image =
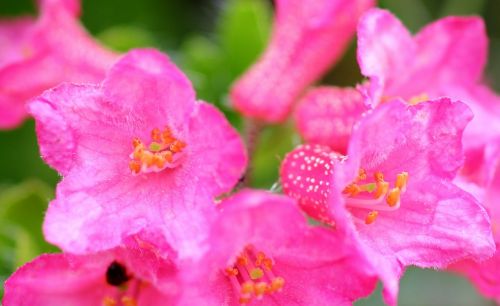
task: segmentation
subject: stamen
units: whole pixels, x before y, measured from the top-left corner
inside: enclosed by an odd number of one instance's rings
[[[239,293],[238,299],[240,304],[248,304],[254,299],[262,299],[267,294],[272,294],[275,292],[280,292],[284,286],[285,280],[281,277],[276,277],[273,272],[273,260],[264,253],[260,251],[256,251],[253,246],[249,245],[244,250],[237,258],[234,265],[226,268],[224,272],[229,279],[235,292]]]
[[[117,304],[117,302],[114,298],[107,296],[103,298],[102,303],[103,306],[116,306]]]
[[[400,189],[396,187],[396,188],[391,189],[391,192],[390,190],[386,199],[387,204],[392,207],[396,206],[398,204],[400,197]]]
[[[137,300],[132,297],[128,296],[123,296],[121,299],[123,306],[137,306]]]
[[[173,168],[176,166],[176,162],[182,154],[184,148],[187,146],[186,143],[178,139],[173,136],[171,131],[168,127],[162,131],[160,129],[156,128],[151,131],[151,142],[147,146],[138,138],[133,138],[132,145],[134,149],[130,157],[129,168],[133,174],[156,172],[162,171],[166,168]]]
[[[378,216],[378,211],[371,211],[367,216],[365,220],[365,224],[367,224],[367,225],[371,224],[375,221]]]
[[[396,175],[393,188],[391,188],[391,184],[384,180],[384,174],[379,171],[374,172],[373,176],[374,182],[368,182],[362,185],[358,185],[360,178],[367,177],[367,173],[364,169],[360,169],[358,176],[354,179],[355,180],[344,188],[343,193],[345,200],[346,206],[353,208],[370,210],[364,220],[353,216],[353,220],[357,223],[369,225],[375,222],[378,216],[381,211],[393,211],[399,209],[401,196],[406,190],[409,174],[406,172],[402,172]]]

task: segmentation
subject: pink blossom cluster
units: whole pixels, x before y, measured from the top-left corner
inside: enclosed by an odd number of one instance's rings
[[[500,300],[500,205],[500,96],[491,90],[483,76],[488,44],[483,21],[477,17],[447,17],[432,23],[413,36],[391,12],[375,8],[372,0],[277,0],[272,37],[262,57],[233,85],[230,94],[234,107],[250,120],[276,124],[292,117],[304,142],[284,157],[279,171],[282,193],[248,188],[243,177],[251,159],[239,134],[215,106],[197,99],[191,82],[165,54],[153,49],[141,49],[118,55],[96,44],[77,22],[78,0],[40,0],[40,16],[35,21],[28,18],[0,21],[0,70],[0,127],[13,127],[29,114],[35,119],[41,157],[62,176],[46,212],[43,229],[46,240],[62,249],[62,254],[45,254],[20,268],[6,281],[3,305],[93,305],[116,306],[165,305],[348,305],[372,293],[381,280],[385,303],[396,306],[400,279],[408,266],[456,271],[468,277],[485,296]],[[353,35],[357,35],[357,58],[365,82],[351,88],[312,85],[339,59]]]

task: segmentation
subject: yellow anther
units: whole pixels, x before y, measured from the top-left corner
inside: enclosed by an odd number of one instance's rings
[[[241,293],[245,295],[250,294],[252,294],[254,291],[254,283],[251,281],[246,281],[246,282],[242,284],[241,289]]]
[[[375,199],[376,198],[379,198],[387,193],[389,188],[389,183],[387,182],[377,182],[376,189],[373,195]]]
[[[125,306],[137,306],[137,300],[132,297],[128,296],[123,296],[121,299],[122,304]]]
[[[395,186],[400,189],[402,189],[407,185],[408,177],[408,173],[406,172],[401,172],[403,173],[398,174],[396,180]]]
[[[273,292],[277,291],[281,291],[285,283],[285,282],[284,278],[280,277],[277,277],[272,280],[271,287]]]
[[[251,270],[249,274],[251,279],[256,280],[262,278],[264,276],[264,272],[259,268],[255,268]]]
[[[114,298],[107,296],[103,298],[102,303],[103,306],[116,306],[117,304],[117,302]]]
[[[374,223],[378,216],[378,211],[372,211],[370,212],[369,212],[365,219],[365,224],[367,224],[368,225]]]
[[[388,205],[392,207],[396,206],[399,201],[400,197],[400,194],[401,190],[397,187],[390,190],[386,198],[386,201]]]
[[[254,285],[254,292],[257,297],[259,297],[263,296],[266,292],[267,287],[267,283],[265,282],[259,282]]]

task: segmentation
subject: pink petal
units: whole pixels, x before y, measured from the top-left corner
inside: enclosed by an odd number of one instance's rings
[[[194,303],[240,305],[228,279],[221,271],[233,262],[238,254],[249,244],[272,258],[275,263],[273,270],[276,276],[280,275],[285,278],[285,286],[282,292],[274,293],[272,297],[264,296],[261,305],[322,305],[326,304],[343,305],[351,305],[353,301],[370,293],[374,288],[376,280],[363,261],[352,250],[348,241],[343,240],[340,236],[326,229],[309,227],[304,218],[294,206],[293,201],[288,198],[263,192],[246,190],[228,199],[222,203],[218,222],[215,222],[211,234],[210,248],[205,258],[200,262],[201,270],[196,269],[189,275],[195,279],[199,277],[205,285],[192,295],[185,298]],[[211,284],[206,284],[206,279],[212,279]]]
[[[339,152],[346,153],[349,139],[353,126],[359,119],[366,108],[363,97],[356,89],[350,88],[325,87],[312,89],[301,99],[295,111],[295,117],[297,128],[299,132],[306,142],[317,144],[326,145]]]
[[[271,122],[283,121],[287,116],[294,102],[309,84],[315,81],[341,56],[354,32],[357,20],[361,13],[373,5],[374,0],[362,0],[350,1],[336,0],[332,1],[318,0],[311,1],[283,0],[277,2],[277,10],[272,37],[268,48],[255,65],[235,83],[231,92],[231,96],[234,106],[246,116],[252,117]]]
[[[358,61],[362,74],[370,79],[369,94],[373,104],[377,105],[383,94],[389,96],[399,93],[392,88],[398,86],[398,82],[402,82],[408,75],[408,67],[410,67],[417,51],[417,46],[413,41],[411,35],[401,22],[393,15],[387,11],[379,9],[372,9],[363,15],[358,24]]]
[[[191,83],[183,73],[161,52],[151,49],[143,49],[130,51],[111,69],[103,85],[106,98],[117,103],[133,114],[141,117],[151,125],[160,128],[167,122],[173,130],[181,130],[195,108],[195,94]]]
[[[418,46],[418,56],[414,64],[421,78],[425,77],[430,87],[440,84],[461,84],[465,86],[473,84],[481,80],[483,71],[487,60],[488,40],[484,23],[482,19],[478,17],[446,17],[428,25],[421,30],[415,37],[414,41]]]

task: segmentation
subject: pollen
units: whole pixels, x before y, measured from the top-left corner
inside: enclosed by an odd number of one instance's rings
[[[125,306],[137,306],[138,304],[136,299],[132,297],[128,296],[123,296],[121,299],[122,304]]]
[[[365,216],[364,220],[353,215],[353,218],[356,222],[367,225],[373,224],[376,220],[381,212],[385,213],[399,209],[401,197],[406,191],[409,176],[408,172],[403,171],[399,173],[394,177],[394,181],[386,181],[385,175],[380,171],[373,172],[373,181],[368,180],[367,170],[361,169],[354,180],[344,188],[343,195],[345,199],[345,203],[348,208],[359,210],[360,209],[365,209],[369,211]],[[360,177],[366,177],[363,185],[359,185]]]
[[[231,283],[238,300],[240,304],[246,304],[250,303],[255,299],[259,300],[264,298],[268,295],[279,292],[283,289],[285,282],[284,278],[279,276],[275,276],[274,261],[262,251],[257,251],[253,246],[248,245],[235,260],[235,264],[224,269],[224,273]]]
[[[134,174],[154,172],[159,172],[167,168],[174,168],[177,164],[187,144],[173,136],[172,132],[168,127],[162,130],[155,128],[151,131],[151,140],[148,145],[144,143],[138,138],[133,138],[132,143],[133,150],[130,156],[129,167],[130,171]]]
[[[370,212],[369,212],[365,219],[365,224],[367,224],[368,225],[374,223],[378,216],[378,211],[372,211]]]
[[[102,303],[103,306],[116,306],[117,304],[117,302],[114,298],[107,296],[103,298]]]

